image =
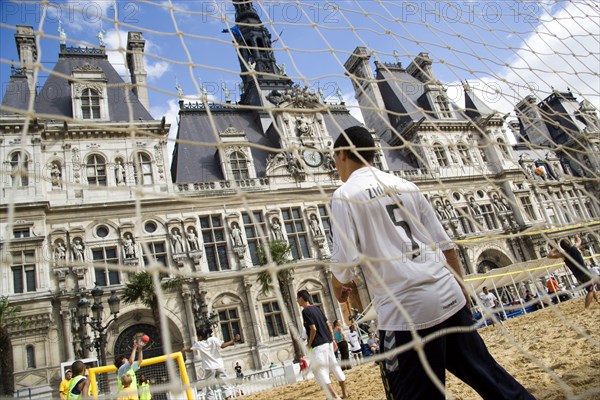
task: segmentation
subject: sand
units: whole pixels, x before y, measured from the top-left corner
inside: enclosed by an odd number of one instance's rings
[[[600,399],[600,305],[592,303],[591,310],[584,311],[583,298],[577,298],[558,305],[505,321],[504,326],[508,333],[498,326],[483,328],[479,330],[490,351],[499,363],[527,388],[538,399],[545,400],[577,398],[582,399]],[[385,399],[378,368],[371,360],[367,359],[364,364],[347,371],[347,379],[351,399],[361,400],[372,399]],[[242,397],[247,400],[258,399],[278,400],[327,399],[320,387],[311,379],[271,390]],[[469,387],[450,374],[446,381],[447,398],[464,399],[480,399],[481,397]]]

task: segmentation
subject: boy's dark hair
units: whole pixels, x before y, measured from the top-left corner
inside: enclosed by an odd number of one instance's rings
[[[124,362],[123,360],[128,358],[124,355],[119,355],[115,357],[115,361],[114,364],[118,369]]]
[[[207,338],[211,336],[213,332],[211,328],[207,327],[199,327],[201,328],[197,328],[196,332],[198,337]]]
[[[572,244],[570,240],[566,239],[563,239],[559,241],[559,246],[565,251],[569,250],[572,246]]]
[[[72,364],[71,369],[73,375],[78,376],[82,374],[85,371],[86,367],[86,366],[82,361],[78,360]]]
[[[343,131],[345,133],[340,134],[333,145],[334,150],[343,147],[348,147],[353,146],[357,149],[346,149],[349,158],[354,161],[359,163],[363,163],[362,159],[358,157],[357,153],[368,163],[372,163],[375,156],[375,142],[370,132],[365,127],[359,126],[352,126]],[[367,150],[359,150],[361,149],[369,149]]]
[[[299,297],[303,299],[303,300],[307,302],[311,302],[311,297],[308,291],[306,290],[301,290],[297,292],[297,297]]]

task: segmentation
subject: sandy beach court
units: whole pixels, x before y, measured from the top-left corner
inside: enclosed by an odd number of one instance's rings
[[[567,302],[516,318],[505,321],[503,327],[488,327],[480,329],[480,333],[496,360],[515,377],[537,398],[541,400],[575,399],[600,399],[600,305],[592,303],[591,310],[584,311],[583,298],[577,298]],[[385,399],[378,368],[371,360],[367,359],[364,364],[347,372],[347,379],[352,400]],[[313,379],[242,397],[248,400],[268,399],[275,400],[326,399],[325,395]],[[462,399],[480,399],[477,393],[451,375],[447,379],[447,398]]]

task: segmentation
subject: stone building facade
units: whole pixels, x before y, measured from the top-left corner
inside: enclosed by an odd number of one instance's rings
[[[343,129],[359,124],[343,102],[329,104],[317,93],[293,83],[276,63],[267,28],[249,25],[261,20],[250,3],[235,3],[243,93],[239,103],[214,104],[203,96],[196,102],[180,101],[178,140],[169,166],[166,142],[169,124],[150,115],[143,60],[144,40],[140,32],[129,32],[127,61],[131,84],[126,84],[109,62],[103,47],[87,48],[60,46],[54,71],[37,94],[33,85],[30,65],[37,55],[32,27],[18,26],[15,36],[21,66],[14,69],[0,111],[2,181],[0,225],[2,261],[0,287],[14,305],[20,305],[28,325],[12,333],[16,389],[31,388],[40,399],[57,390],[62,362],[96,354],[88,345],[94,334],[77,319],[77,303],[96,285],[103,288],[105,305],[112,289],[121,295],[130,273],[158,265],[182,281],[181,290],[165,292],[161,307],[170,343],[157,346],[153,352],[177,351],[195,341],[195,327],[201,319],[216,314],[215,334],[225,340],[240,332],[244,342],[223,352],[228,370],[238,361],[247,371],[294,358],[290,332],[301,327],[300,309],[294,301],[285,308],[272,291],[262,294],[257,279],[260,247],[268,241],[283,240],[290,244],[294,278],[286,283],[291,293],[306,288],[330,319],[347,319],[349,311],[333,299],[328,262],[332,245],[327,237],[332,225],[327,208],[330,194],[340,185],[331,156],[331,145]],[[450,103],[443,84],[435,79],[431,59],[422,52],[404,69],[400,63],[375,62],[374,72],[367,49],[358,47],[345,64],[368,128],[372,130],[378,149],[376,166],[417,183],[426,194],[450,236],[457,241],[466,275],[545,256],[547,228],[573,227],[560,235],[576,232],[580,223],[598,220],[597,186],[600,125],[595,111],[585,99],[579,106],[571,94],[558,92],[538,104],[529,96],[516,106],[519,120],[511,123],[491,110],[465,85],[465,105]],[[156,337],[151,311],[138,304],[122,304],[117,320],[107,332],[107,359],[126,351],[133,333],[141,331]],[[556,125],[542,116],[547,107],[564,108],[562,123],[586,153],[551,150],[569,139],[541,128]],[[363,309],[370,301],[368,287],[361,281],[353,305]],[[599,252],[598,230],[585,230],[586,251]],[[198,359],[187,358],[192,378],[200,378]],[[519,144],[510,146],[506,128],[519,136]],[[25,114],[32,95],[36,115]],[[504,296],[520,297],[511,287]],[[106,307],[103,319],[111,318]]]

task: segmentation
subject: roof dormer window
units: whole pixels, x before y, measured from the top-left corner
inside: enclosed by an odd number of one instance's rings
[[[441,118],[453,118],[453,116],[450,107],[449,102],[445,95],[441,94],[440,94],[435,97],[435,101],[437,109]]]
[[[80,120],[109,120],[109,107],[107,85],[107,80],[103,70],[99,67],[87,64],[73,68],[72,77],[70,82],[71,88],[73,118]]]
[[[248,163],[244,154],[238,151],[235,151],[231,153],[230,157],[231,171],[235,180],[249,179]]]
[[[87,88],[89,89],[84,89],[81,95],[81,110],[83,119],[101,119],[100,106],[100,96],[97,90]]]

